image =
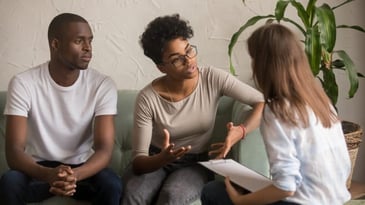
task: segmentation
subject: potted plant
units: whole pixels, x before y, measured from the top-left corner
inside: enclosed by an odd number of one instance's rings
[[[365,77],[357,71],[354,64],[349,55],[343,50],[334,50],[336,42],[336,34],[337,30],[342,28],[351,29],[362,32],[365,32],[363,28],[359,26],[337,25],[334,10],[355,0],[346,0],[342,3],[336,6],[332,7],[325,3],[320,6],[316,6],[317,0],[309,0],[305,7],[300,0],[278,0],[273,14],[261,15],[254,16],[241,26],[238,31],[233,34],[228,49],[230,68],[231,73],[235,75],[235,69],[232,62],[232,51],[239,37],[244,30],[261,20],[274,21],[280,22],[283,21],[294,25],[303,35],[303,41],[305,49],[313,75],[321,82],[323,88],[335,107],[338,99],[338,86],[336,82],[335,69],[341,70],[346,72],[349,80],[350,86],[347,97],[352,98],[357,91],[359,82],[357,77]],[[342,123],[352,163],[352,170],[355,163],[358,147],[361,141],[362,130],[357,124],[345,121]],[[296,9],[300,22],[285,16],[286,8],[290,5]],[[348,181],[348,187],[350,186],[352,174],[352,171]],[[244,4],[246,0],[242,0]]]

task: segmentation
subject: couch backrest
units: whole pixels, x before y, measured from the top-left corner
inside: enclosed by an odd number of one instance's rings
[[[133,116],[134,104],[139,90],[119,90],[118,93],[118,105],[117,103],[118,114],[115,119],[115,124],[116,134],[115,143],[112,160],[109,166],[118,173],[122,174],[123,171],[130,161],[131,153],[131,134],[133,126]],[[231,121],[232,115],[232,111],[234,104],[234,100],[228,97],[222,97],[218,108],[217,113],[215,125],[213,135],[212,142],[223,141],[226,134],[226,123]],[[0,175],[8,168],[6,164],[5,155],[4,151],[5,125],[5,118],[3,114],[2,114],[4,110],[6,97],[6,92],[1,90],[0,95],[0,111],[2,112],[0,116]]]
[[[118,90],[118,100],[117,107],[118,113],[115,119],[115,129],[116,133],[115,144],[113,154],[112,161],[110,165],[117,173],[121,173],[128,164],[130,160],[131,154],[131,137],[133,126],[133,115],[134,105],[138,92],[137,90]]]

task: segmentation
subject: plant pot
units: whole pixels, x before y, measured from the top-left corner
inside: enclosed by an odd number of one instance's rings
[[[361,142],[361,137],[363,133],[363,131],[359,125],[355,123],[347,121],[342,121],[342,126],[347,146],[351,162],[351,171],[348,179],[346,184],[348,189],[350,188],[351,184],[352,177],[359,147]]]

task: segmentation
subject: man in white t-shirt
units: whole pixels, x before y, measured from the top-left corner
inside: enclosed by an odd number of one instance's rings
[[[7,101],[4,113],[6,117],[6,157],[10,169],[0,178],[0,202],[11,205],[42,201],[55,195],[70,197],[82,200],[88,200],[95,204],[120,204],[122,189],[120,177],[107,167],[111,158],[114,141],[114,115],[116,114],[117,92],[115,84],[110,77],[104,75],[95,70],[87,67],[93,54],[91,44],[93,37],[91,29],[88,23],[83,17],[68,13],[64,13],[55,17],[49,25],[48,36],[50,51],[50,61],[30,69],[15,76],[10,81],[7,94]]]

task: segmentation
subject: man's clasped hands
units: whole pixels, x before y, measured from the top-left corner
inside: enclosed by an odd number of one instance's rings
[[[66,165],[60,165],[52,169],[49,178],[48,182],[50,186],[50,187],[49,191],[54,194],[56,195],[63,196],[73,196],[76,191],[76,185],[77,179],[71,167]]]

